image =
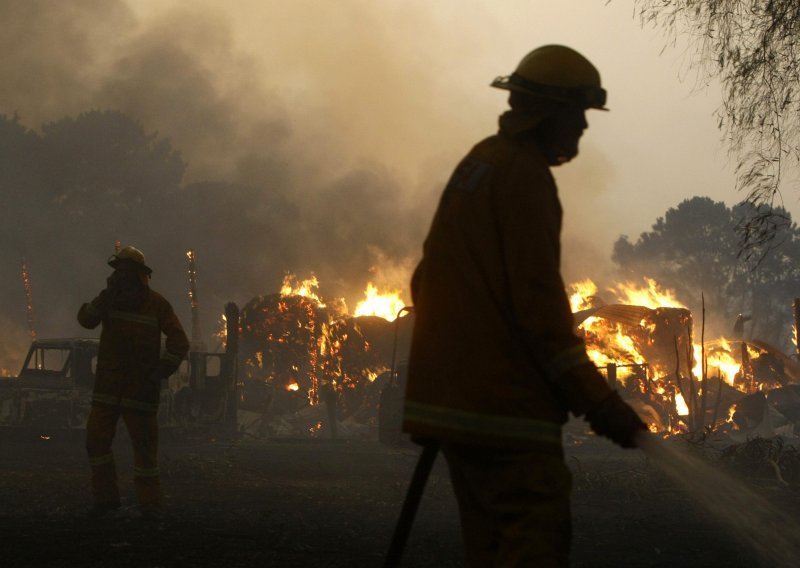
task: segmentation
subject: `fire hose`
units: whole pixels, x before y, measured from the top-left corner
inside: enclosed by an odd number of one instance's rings
[[[795,567],[800,556],[800,543],[797,539],[800,527],[795,518],[771,503],[749,486],[719,470],[699,457],[681,450],[650,433],[640,432],[636,437],[636,444],[650,461],[698,504],[750,546],[770,566],[785,568]]]
[[[426,483],[439,450],[439,443],[430,443],[424,446],[416,466],[398,519],[384,564],[384,568],[397,568],[400,564],[402,556]]]
[[[774,506],[747,486],[706,463],[698,457],[679,450],[649,432],[640,432],[636,437],[636,445],[648,458],[657,467],[713,516],[738,534],[757,554],[777,567],[796,566],[796,560],[800,555],[800,544],[795,537],[800,531],[800,526],[796,520]],[[384,568],[398,568],[426,483],[439,450],[438,444],[432,443],[424,446],[414,471],[384,564]]]

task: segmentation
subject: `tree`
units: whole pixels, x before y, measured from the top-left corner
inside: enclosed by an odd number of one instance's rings
[[[65,215],[77,217],[86,217],[103,209],[120,214],[128,214],[151,195],[173,190],[179,186],[186,167],[179,152],[173,150],[168,139],[158,137],[156,133],[147,134],[139,123],[119,111],[91,111],[74,118],[70,117],[42,126],[42,159],[52,200]]]
[[[19,273],[22,256],[29,261],[36,308],[42,315],[40,332],[47,334],[52,329],[63,329],[65,321],[74,322],[76,302],[96,292],[106,269],[102,260],[113,253],[115,239],[136,243],[145,235],[157,233],[164,239],[170,237],[170,225],[158,226],[153,222],[165,195],[178,190],[186,166],[178,152],[172,149],[169,140],[147,132],[138,122],[118,111],[92,111],[44,125],[40,135],[22,126],[17,118],[0,117],[0,186],[6,199],[0,209],[0,234],[3,238],[0,253],[4,277],[0,285],[3,301],[0,311],[14,321],[24,317],[24,297]]]
[[[797,95],[800,84],[800,3],[796,0],[637,0],[641,21],[665,28],[674,41],[680,33],[689,37],[692,65],[707,79],[719,79],[723,88],[723,100],[718,113],[719,125],[728,141],[730,151],[737,157],[737,189],[746,194],[745,200],[753,205],[736,227],[744,257],[751,257],[791,224],[778,206],[788,164],[800,164],[800,99]]]
[[[633,278],[651,276],[665,287],[673,289],[696,315],[700,312],[703,295],[709,323],[718,333],[729,334],[738,313],[751,315],[750,335],[785,348],[790,335],[791,301],[798,293],[796,282],[800,279],[800,232],[785,210],[778,209],[777,213],[785,216],[790,222],[777,232],[773,243],[759,245],[772,251],[768,253],[755,249],[756,256],[747,261],[738,254],[735,230],[738,216],[758,214],[758,211],[742,210],[757,207],[746,202],[731,209],[706,197],[693,197],[672,208],[634,243],[623,235],[614,245],[613,259],[623,273]]]

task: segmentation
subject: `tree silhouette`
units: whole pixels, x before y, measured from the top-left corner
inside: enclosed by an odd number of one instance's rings
[[[757,258],[767,250],[762,246],[773,241],[791,222],[776,207],[780,202],[780,192],[786,181],[787,162],[800,164],[800,99],[796,96],[800,85],[800,3],[796,0],[637,0],[642,22],[664,27],[674,42],[679,34],[689,39],[691,63],[705,79],[720,79],[723,90],[723,100],[717,114],[719,123],[731,151],[738,158],[737,189],[747,194],[745,200],[756,206],[747,211],[751,216],[741,218],[737,226],[743,256]]]
[[[615,244],[612,258],[624,274],[632,278],[653,277],[664,286],[673,289],[692,311],[699,315],[703,295],[709,319],[721,333],[729,333],[737,315],[743,313],[752,316],[750,335],[785,348],[790,337],[791,300],[800,293],[797,283],[800,276],[800,232],[785,210],[777,211],[791,221],[778,232],[772,242],[759,245],[770,251],[755,250],[760,261],[753,257],[749,260],[739,256],[735,229],[738,216],[758,214],[757,206],[747,203],[730,208],[707,197],[693,197],[672,208],[633,243],[624,235]]]
[[[91,111],[74,118],[69,117],[42,127],[42,157],[47,187],[52,201],[62,213],[74,217],[84,217],[89,214],[96,214],[101,207],[111,214],[129,214],[138,207],[151,195],[173,190],[179,187],[186,165],[178,152],[172,149],[170,142],[154,133],[148,135],[139,123],[119,111]]]

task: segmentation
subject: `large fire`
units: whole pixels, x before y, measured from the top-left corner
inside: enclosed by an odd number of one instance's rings
[[[578,333],[584,338],[590,358],[607,376],[609,381],[640,406],[648,406],[648,413],[660,415],[661,424],[651,424],[652,430],[673,432],[702,431],[726,422],[725,411],[735,397],[779,386],[782,380],[776,368],[783,370],[783,361],[777,350],[768,345],[754,341],[746,342],[740,337],[719,337],[697,341],[691,313],[672,291],[664,289],[651,279],[646,278],[639,284],[629,282],[617,284],[604,290],[603,296],[614,301],[609,304],[602,298],[595,283],[588,279],[571,285],[568,293]]]
[[[291,413],[323,403],[327,406],[335,405],[338,417],[356,416],[369,421],[369,408],[377,408],[377,396],[382,383],[376,379],[388,371],[392,360],[393,322],[405,304],[398,290],[380,291],[371,281],[366,287],[363,301],[359,303],[353,315],[349,313],[343,299],[322,297],[319,280],[314,276],[303,279],[287,274],[278,293],[254,298],[241,311],[240,352],[242,359],[245,405],[264,413],[267,407],[271,416]]]
[[[602,290],[589,279],[570,285],[568,293],[577,332],[585,341],[588,355],[610,383],[646,417],[652,431],[665,433],[704,432],[720,426],[733,427],[728,409],[742,397],[782,385],[790,371],[796,372],[791,381],[800,382],[800,366],[793,371],[789,359],[770,346],[753,340],[746,341],[737,333],[710,338],[702,321],[697,321],[676,294],[647,277],[638,282],[622,282]],[[242,309],[240,346],[243,358],[242,373],[250,387],[261,385],[269,394],[248,395],[273,409],[277,407],[295,411],[322,403],[337,404],[339,416],[362,416],[366,407],[375,406],[375,397],[391,365],[393,331],[398,314],[406,307],[399,290],[380,289],[370,281],[351,316],[343,299],[325,298],[319,293],[320,283],[314,275],[302,280],[290,274],[285,277],[279,293],[253,299]]]

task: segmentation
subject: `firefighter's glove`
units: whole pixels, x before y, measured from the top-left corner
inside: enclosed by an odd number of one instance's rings
[[[595,433],[606,437],[623,448],[636,448],[635,438],[637,433],[641,431],[647,431],[647,427],[630,405],[623,401],[618,392],[613,392],[586,414],[586,419]]]

